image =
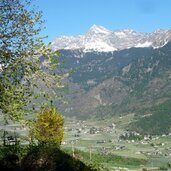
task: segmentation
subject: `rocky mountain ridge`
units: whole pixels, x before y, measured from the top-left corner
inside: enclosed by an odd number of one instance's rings
[[[105,28],[101,26],[93,25],[86,33],[85,35],[73,36],[62,36],[57,38],[52,42],[51,47],[54,50],[59,50],[63,49],[68,50],[81,50],[85,53],[94,51],[99,52],[110,52],[117,51],[134,47],[149,47],[158,48],[164,46],[167,42],[171,40],[171,30],[163,30],[161,29],[154,32],[148,33],[142,32],[138,32],[128,29],[110,31]]]

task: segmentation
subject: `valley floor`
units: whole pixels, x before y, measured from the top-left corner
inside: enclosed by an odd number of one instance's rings
[[[71,118],[65,118],[65,136],[64,140],[62,144],[62,148],[70,153],[74,156],[84,161],[89,163],[94,162],[102,166],[107,169],[111,170],[166,170],[171,169],[171,135],[153,136],[143,136],[143,138],[139,140],[134,138],[135,139],[124,140],[119,137],[125,134],[125,129],[127,125],[131,122],[133,118],[133,114],[128,114],[130,115],[119,117],[108,118],[102,119],[92,119],[84,121]]]
[[[143,136],[139,139],[135,137],[127,139],[122,139],[121,136],[122,135],[128,134],[127,127],[129,123],[134,121],[134,114],[130,114],[125,116],[118,116],[107,118],[100,118],[102,119],[93,118],[86,120],[79,120],[75,118],[65,117],[65,133],[64,140],[61,146],[62,150],[81,160],[85,163],[89,165],[90,164],[96,167],[101,168],[102,171],[129,170],[139,171],[142,170],[153,170],[157,171],[162,170],[171,170],[171,135],[166,135],[164,134],[160,136],[155,135],[151,136],[149,135]],[[18,124],[11,124],[7,127],[1,126],[0,129],[10,131],[12,136],[16,131],[21,137],[20,142],[24,144],[29,142],[21,138],[27,134],[26,128]],[[3,136],[3,132],[1,132],[1,137]]]

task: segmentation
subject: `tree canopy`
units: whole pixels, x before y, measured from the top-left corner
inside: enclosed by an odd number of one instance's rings
[[[43,44],[43,38],[39,34],[42,28],[43,21],[41,20],[42,14],[40,11],[35,10],[31,3],[31,0],[1,0],[0,3],[0,110],[6,118],[19,121],[27,114],[35,110],[39,110],[40,107],[46,103],[52,103],[52,99],[57,98],[56,88],[61,86],[61,80],[63,77],[62,75],[56,74],[56,69],[58,65],[58,58],[59,52],[57,51],[54,52]],[[48,89],[51,88],[51,91]]]
[[[63,117],[57,109],[53,107],[49,107],[41,110],[37,113],[37,117],[35,123],[31,129],[30,132],[30,136],[34,139],[38,140],[38,142],[45,144],[56,144],[60,145],[63,139],[64,133],[64,119]]]

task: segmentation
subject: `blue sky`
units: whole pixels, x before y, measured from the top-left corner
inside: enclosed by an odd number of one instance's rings
[[[38,9],[43,11],[43,17],[46,21],[45,24],[46,28],[42,31],[41,35],[48,35],[48,39],[44,41],[46,43],[53,40],[57,37],[63,35],[78,35],[83,34],[94,24],[103,26],[110,30],[122,29],[127,28],[132,29],[136,31],[147,32],[151,32],[157,29],[171,29],[171,0],[34,0],[34,4],[35,4],[39,7]]]

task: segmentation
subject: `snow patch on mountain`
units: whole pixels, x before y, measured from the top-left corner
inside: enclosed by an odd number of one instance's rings
[[[114,34],[120,38],[122,38],[126,37],[126,34],[123,32],[115,32]]]
[[[142,43],[138,43],[135,47],[148,47],[152,46],[153,42],[146,42]]]
[[[88,52],[94,50],[100,52],[105,52],[116,51],[117,49],[108,45],[107,43],[100,41],[96,41],[94,42],[88,43],[85,45],[84,52]]]

